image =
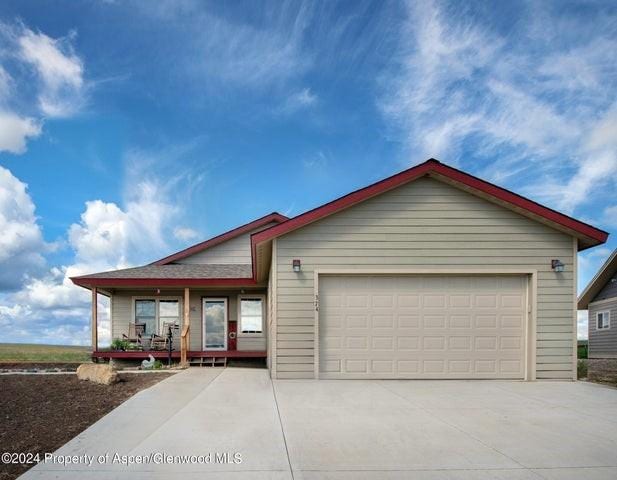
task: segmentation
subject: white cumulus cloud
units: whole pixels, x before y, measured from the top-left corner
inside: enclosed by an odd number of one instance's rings
[[[44,242],[35,214],[35,207],[26,190],[26,186],[5,169],[0,166],[0,273],[0,341],[4,340],[1,327],[11,327],[10,341],[33,341],[51,343],[89,343],[90,292],[73,284],[70,277],[102,271],[124,268],[153,261],[153,256],[168,254],[174,238],[184,240],[195,237],[197,233],[188,227],[177,227],[178,211],[173,189],[177,182],[186,185],[177,178],[169,180],[170,184],[159,182],[140,173],[133,161],[130,176],[132,183],[122,204],[97,199],[87,202],[79,220],[67,229],[67,244],[73,255],[73,262],[49,268],[43,255],[51,247]],[[99,301],[99,336],[102,345],[110,340],[109,315],[109,301],[101,295]]]
[[[27,191],[27,185],[19,180],[7,169],[0,165],[0,290],[12,290],[20,287],[28,275],[36,274],[46,265],[43,255],[51,247],[44,241],[41,229],[37,222],[34,203]]]

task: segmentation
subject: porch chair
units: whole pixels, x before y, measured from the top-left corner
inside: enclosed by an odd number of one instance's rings
[[[172,330],[172,348],[174,345],[176,335],[179,339],[179,326],[174,322],[164,322],[161,334],[153,334],[151,338],[150,344],[152,350],[167,350],[169,341],[168,336],[169,328],[173,329]]]
[[[142,338],[145,332],[146,324],[144,323],[129,323],[128,335],[122,333],[122,339],[126,341],[131,344],[135,344],[141,346],[142,346]]]
[[[176,351],[181,349],[180,348],[181,336],[181,332],[180,325],[176,323],[172,325],[172,350]]]

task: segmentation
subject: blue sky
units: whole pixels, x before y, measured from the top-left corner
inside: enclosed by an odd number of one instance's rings
[[[67,276],[145,263],[271,211],[293,215],[432,157],[434,157],[612,232],[617,226],[617,5],[613,2],[335,2],[67,1],[8,1],[0,2],[0,341],[88,343],[88,293],[70,285]],[[608,244],[581,254],[579,284],[582,288],[617,243],[612,237]]]

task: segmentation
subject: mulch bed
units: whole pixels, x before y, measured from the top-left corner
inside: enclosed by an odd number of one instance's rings
[[[45,375],[0,375],[0,443],[2,452],[33,453],[43,454],[54,451],[83,431],[89,426],[139,391],[157,383],[171,375],[166,373],[154,373],[140,374],[120,373],[121,382],[110,386],[99,385],[91,382],[78,380],[76,375],[67,374]],[[8,465],[0,463],[0,480],[15,479],[34,465]]]

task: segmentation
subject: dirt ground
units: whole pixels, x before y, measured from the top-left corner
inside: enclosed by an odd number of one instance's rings
[[[137,392],[169,377],[169,373],[156,373],[140,374],[120,373],[120,383],[109,386],[100,385],[85,381],[79,381],[75,375],[69,374],[43,375],[0,375],[0,444],[2,452],[29,453],[40,453],[53,452]],[[34,465],[8,465],[0,462],[0,480],[14,479]]]

